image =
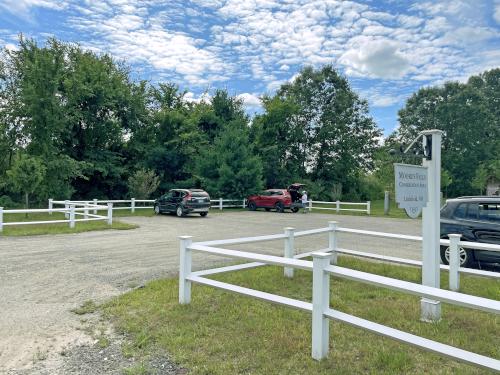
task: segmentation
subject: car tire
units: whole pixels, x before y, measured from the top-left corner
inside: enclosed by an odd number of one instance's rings
[[[177,206],[176,213],[177,217],[181,217],[185,216],[184,210],[183,210],[182,206],[178,205],[180,206]]]
[[[250,201],[248,204],[248,209],[251,211],[255,211],[257,208],[256,204],[254,203],[256,202]]]
[[[155,215],[160,215],[161,213],[159,205],[155,205],[154,207],[154,211]]]
[[[299,210],[300,209],[296,207],[292,207],[294,208],[291,208],[291,210],[293,213],[297,213]]]
[[[205,217],[208,215],[208,212],[202,212],[201,211],[200,216]]]
[[[282,202],[277,202],[275,205],[276,212],[281,213],[285,212],[284,211],[284,206]]]
[[[470,268],[474,267],[475,263],[473,256],[473,251],[460,247],[459,246],[460,262],[460,267],[463,267]],[[449,254],[450,250],[449,246],[441,246],[440,248],[440,252],[442,263],[448,265],[449,263]]]

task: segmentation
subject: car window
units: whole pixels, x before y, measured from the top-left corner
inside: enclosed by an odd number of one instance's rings
[[[479,220],[491,222],[500,223],[500,204],[480,204],[479,207]]]
[[[281,191],[272,191],[271,194],[272,195],[276,196],[279,195],[283,195],[283,192]]]
[[[272,193],[268,191],[264,191],[262,192],[258,195],[265,196],[270,196],[271,194]]]
[[[467,209],[466,218],[472,220],[477,220],[478,218],[478,203],[469,203]]]
[[[165,199],[167,199],[172,198],[173,194],[173,192],[171,191],[169,192],[162,197]]]
[[[467,205],[468,204],[463,203],[458,205],[453,214],[454,217],[457,218],[462,219],[466,217]]]

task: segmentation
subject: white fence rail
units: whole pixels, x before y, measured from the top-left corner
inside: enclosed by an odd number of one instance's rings
[[[75,228],[76,222],[100,221],[105,220],[108,225],[112,225],[112,216],[113,204],[101,205],[87,203],[83,203],[71,201],[57,201],[49,200],[49,209],[13,209],[5,210],[0,206],[0,232],[2,232],[4,226],[17,226],[26,225],[49,224],[68,223],[70,228]],[[47,220],[15,221],[4,221],[4,214],[10,214],[48,213],[50,215],[55,212],[64,213],[65,219]],[[54,208],[54,204],[64,205],[64,208]],[[106,211],[105,215],[98,215],[96,211]],[[91,209],[93,213],[88,213]]]
[[[285,228],[284,234],[192,243],[191,236],[180,236],[179,304],[188,304],[191,300],[191,284],[196,283],[213,287],[282,305],[312,312],[312,358],[319,360],[326,357],[328,353],[329,331],[329,320],[335,320],[439,354],[490,370],[500,371],[500,361],[496,359],[474,353],[424,338],[338,311],[331,308],[329,299],[330,275],[373,285],[452,304],[500,315],[500,301],[459,293],[359,271],[337,266],[337,253],[345,252],[337,246],[338,233],[342,232],[357,233],[357,230],[338,227],[336,222],[330,222],[329,227],[311,230],[295,232],[294,228]],[[295,268],[313,271],[313,299],[311,303],[209,279],[203,276],[257,267],[265,265],[273,265],[284,266],[284,277],[292,277]],[[203,252],[230,258],[250,260],[250,263],[192,272],[192,251]],[[284,239],[284,257],[224,249],[215,246],[277,240]],[[328,232],[328,248],[319,251],[294,255],[294,237],[313,235]],[[421,241],[421,237],[366,231],[360,234],[414,241]],[[441,242],[453,246],[473,247],[477,244],[449,239]],[[495,245],[481,244],[481,248],[500,252],[500,246]],[[452,250],[451,256],[458,256],[458,251]],[[313,256],[313,262],[301,259]],[[411,261],[410,265],[420,265],[415,261]],[[465,272],[465,268],[458,268],[458,272]],[[492,271],[481,276],[492,276]],[[388,256],[382,260],[391,261]]]
[[[97,199],[87,200],[83,200],[75,201],[77,200],[65,201],[56,201],[52,199],[48,199],[48,208],[51,210],[54,204],[63,204],[66,202],[70,202],[76,205],[92,205],[97,206],[101,204],[107,205],[110,203],[113,205],[112,210],[130,210],[130,212],[134,213],[136,209],[153,209],[153,206],[149,205],[147,207],[146,203],[153,203],[155,200],[145,200],[132,198],[128,200],[101,200]],[[93,210],[95,215],[97,214],[96,210]],[[143,205],[136,205],[139,203],[143,203]]]
[[[312,201],[308,201],[308,208],[310,212],[312,209],[319,210],[327,210],[334,211],[338,213],[342,211],[361,212],[366,212],[369,216],[371,213],[371,201],[363,202],[345,202],[337,201],[333,202],[327,201],[316,201],[310,200]],[[342,206],[364,206],[364,208],[354,208],[352,207],[342,208]],[[329,206],[335,206],[333,207],[327,207]]]
[[[219,199],[214,199],[210,200],[212,209],[213,208],[218,208],[220,211],[224,208],[245,208],[246,206],[246,199],[229,199],[217,198]]]

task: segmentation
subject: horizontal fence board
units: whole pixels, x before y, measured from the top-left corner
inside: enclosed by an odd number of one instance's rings
[[[276,295],[252,289],[239,286],[205,278],[191,275],[186,279],[199,284],[206,285],[244,295],[249,296],[276,304],[291,307],[310,312],[312,311],[312,305],[311,303]]]
[[[326,227],[327,228],[323,228],[307,230],[302,231],[294,232],[294,237],[298,237],[305,236],[330,232],[331,230],[330,228]]]
[[[364,329],[376,334],[390,338],[400,342],[407,343],[425,350],[436,353],[467,363],[491,370],[500,371],[500,361],[495,359],[464,350],[448,345],[437,342],[386,326],[373,322],[331,309],[329,309],[323,314],[328,318],[348,324],[355,327]]]
[[[491,313],[500,314],[500,301],[496,301],[484,298],[435,288],[383,276],[368,273],[337,266],[331,266],[325,267],[325,271],[335,276],[390,289],[433,299],[448,303],[455,305],[467,307]]]
[[[391,238],[403,240],[418,241],[422,241],[422,236],[415,236],[398,234],[381,232],[354,229],[342,227],[336,228],[337,232],[348,233],[358,234],[370,236],[380,237],[387,238]]]
[[[216,245],[241,244],[245,243],[262,242],[283,239],[287,237],[285,234],[276,234],[274,235],[261,236],[253,237],[249,237],[232,239],[220,240],[197,242],[196,245],[203,245],[207,246]]]
[[[19,222],[5,222],[4,221],[3,226],[22,225],[27,225],[46,224],[63,223],[67,223],[71,220],[67,219],[65,220],[59,220],[43,221],[39,221]]]

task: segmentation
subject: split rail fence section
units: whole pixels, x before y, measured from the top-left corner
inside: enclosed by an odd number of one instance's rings
[[[312,314],[312,358],[319,360],[327,356],[329,348],[329,320],[335,320],[436,353],[489,370],[500,371],[500,360],[477,354],[421,337],[332,309],[329,300],[330,276],[339,277],[451,304],[500,315],[500,301],[445,290],[337,266],[337,255],[342,253],[358,256],[380,259],[386,261],[421,266],[421,262],[342,249],[337,246],[338,234],[342,232],[414,241],[421,241],[422,237],[358,230],[338,227],[337,222],[330,222],[329,227],[317,229],[295,232],[294,228],[285,228],[284,234],[211,241],[193,243],[191,236],[180,236],[179,304],[189,304],[191,300],[191,287],[193,283],[209,286],[309,312]],[[291,278],[296,268],[313,272],[312,303],[281,296],[210,279],[203,276],[257,267],[266,265],[275,265],[284,267],[284,276]],[[192,251],[202,252],[231,258],[249,260],[250,263],[192,272]],[[261,242],[272,240],[284,240],[284,257],[225,249],[216,246]],[[322,233],[328,234],[328,249],[294,255],[294,238],[313,235]],[[453,263],[459,264],[459,247],[478,248],[496,251],[500,251],[500,246],[460,241],[451,235],[449,240],[442,240],[441,243],[452,246],[450,257],[454,257]],[[498,273],[462,268],[450,265],[450,286],[458,277],[458,273],[470,273],[482,276],[498,278]],[[308,261],[303,259],[311,256],[314,261]]]
[[[369,216],[371,213],[371,201],[363,202],[345,202],[337,201],[333,202],[325,201],[314,201],[310,200],[312,201],[308,201],[308,208],[310,212],[312,209],[319,210],[325,210],[336,211],[336,213],[340,213],[341,211],[362,212],[366,212]],[[345,206],[364,206],[364,208],[353,208],[351,207],[345,208]],[[329,206],[335,206],[333,207],[327,207]],[[344,208],[341,207],[344,206]]]

